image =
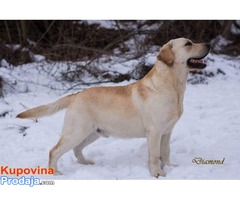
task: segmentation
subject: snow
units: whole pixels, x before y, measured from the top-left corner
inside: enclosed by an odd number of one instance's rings
[[[240,62],[240,58],[209,54],[208,59],[208,66],[204,71],[211,72],[216,76],[207,78],[204,84],[188,84],[184,100],[184,113],[174,129],[171,141],[171,160],[178,167],[171,167],[165,166],[166,177],[158,177],[162,180],[173,179],[240,179],[240,99]],[[56,80],[56,67],[42,60],[42,66],[37,63],[33,63],[13,68],[4,61],[0,61],[5,64],[0,69],[0,76],[3,76],[6,83],[4,87],[12,88],[11,93],[4,92],[4,98],[0,99],[0,165],[12,167],[47,167],[49,150],[57,143],[60,136],[64,117],[64,110],[52,116],[39,119],[38,121],[15,119],[16,114],[26,109],[51,102],[65,95],[66,89],[72,85],[61,85]],[[72,151],[65,153],[58,163],[58,167],[64,174],[60,176],[50,176],[44,175],[38,176],[44,179],[148,179],[156,179],[150,176],[147,163],[147,146],[146,139],[134,139],[102,138],[84,149],[86,157],[95,161],[95,165],[79,165]],[[200,157],[204,159],[219,160],[225,158],[224,165],[198,165],[192,162],[195,157]],[[112,66],[101,64],[110,70],[117,69],[124,74],[130,72],[136,60],[126,62],[122,68],[120,64]],[[154,63],[154,57],[149,53],[146,57],[147,63]],[[133,80],[121,82],[120,85],[125,85],[134,81]],[[77,92],[74,90],[69,90],[67,94]],[[104,85],[117,85],[112,82]],[[49,69],[54,76],[48,75]],[[218,73],[220,69],[223,73]],[[78,89],[86,88],[82,86]]]
[[[87,23],[90,25],[94,24],[98,24],[100,26],[108,29],[112,29],[116,28],[116,22],[111,20],[87,20]]]

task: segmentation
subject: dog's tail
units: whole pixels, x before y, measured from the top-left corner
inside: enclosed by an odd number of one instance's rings
[[[73,94],[64,97],[52,103],[45,105],[40,106],[33,108],[21,113],[16,116],[18,118],[22,118],[35,119],[40,118],[46,116],[52,115],[61,110],[68,107],[73,100],[75,95]]]

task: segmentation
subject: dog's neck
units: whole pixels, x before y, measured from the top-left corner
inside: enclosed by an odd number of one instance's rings
[[[144,78],[146,77],[146,79],[150,79],[155,88],[162,91],[163,88],[167,88],[165,86],[167,85],[170,90],[169,86],[170,87],[175,90],[181,91],[181,93],[184,92],[186,85],[188,73],[188,69],[184,70],[179,68],[174,68],[174,66],[169,66],[164,63],[160,61],[157,61],[153,68]]]

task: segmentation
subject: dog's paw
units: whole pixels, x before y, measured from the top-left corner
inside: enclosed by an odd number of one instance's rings
[[[151,167],[150,170],[150,174],[155,177],[158,178],[160,176],[161,176],[165,177],[166,175],[166,173],[159,167]]]
[[[82,160],[78,160],[78,163],[85,165],[93,165],[96,163],[94,161],[87,159],[80,159]]]

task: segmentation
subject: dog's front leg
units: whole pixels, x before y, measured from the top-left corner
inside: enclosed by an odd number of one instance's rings
[[[174,166],[174,167],[178,165],[176,165],[171,163],[170,160],[170,144],[171,132],[168,133],[162,136],[161,140],[160,151],[161,152],[160,159],[163,165]]]
[[[151,128],[149,129],[148,129],[146,134],[147,134],[148,149],[149,163],[149,168],[151,175],[156,177],[160,176],[164,176],[166,175],[164,171],[161,169],[160,156],[160,148],[162,135],[160,134],[152,128]]]

